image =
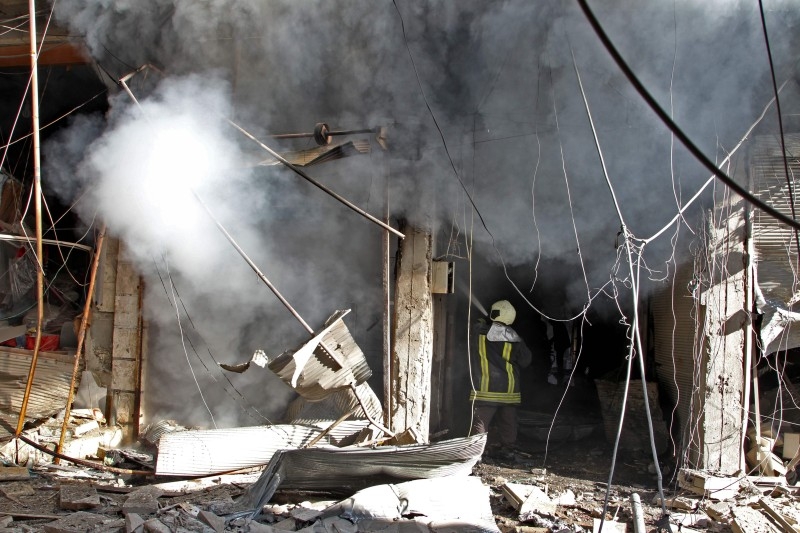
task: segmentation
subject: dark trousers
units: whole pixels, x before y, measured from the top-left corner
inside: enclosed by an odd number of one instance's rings
[[[488,433],[493,421],[496,430],[489,434],[488,439],[488,445],[513,446],[517,438],[517,405],[487,405],[475,403],[473,413],[472,434]]]

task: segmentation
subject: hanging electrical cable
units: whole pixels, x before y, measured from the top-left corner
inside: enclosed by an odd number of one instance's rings
[[[661,499],[662,515],[661,523],[665,520],[668,528],[668,516],[663,489],[661,469],[658,460],[658,456],[649,402],[644,361],[644,355],[639,328],[639,313],[638,309],[639,295],[639,267],[634,273],[634,253],[632,244],[633,236],[629,232],[608,173],[599,140],[592,117],[590,107],[582,83],[573,50],[570,46],[573,65],[587,115],[603,174],[614,204],[621,228],[629,269],[631,288],[633,321],[631,327],[631,347],[629,351],[630,359],[634,356],[634,343],[638,352],[639,368],[642,382],[645,413],[647,418],[650,441],[653,461],[657,476],[658,493]],[[613,468],[609,476],[600,528],[602,531],[602,522],[605,518],[610,493]],[[614,455],[616,455],[624,417],[624,406],[621,412],[617,440],[615,444]],[[627,397],[627,385],[630,379],[630,368],[631,362],[629,359],[625,393]],[[637,257],[642,255],[643,248],[636,251]],[[641,264],[637,259],[637,265]]]
[[[586,0],[577,0],[590,24],[608,52],[629,81],[640,95],[659,118],[675,135],[692,155],[723,183],[749,203],[784,224],[796,229],[800,229],[800,222],[782,213],[775,208],[763,202],[737,183],[713,163],[666,113],[647,90],[630,68],[617,50],[593,13]]]

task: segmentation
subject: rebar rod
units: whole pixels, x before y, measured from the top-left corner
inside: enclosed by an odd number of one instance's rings
[[[326,131],[324,135],[331,136],[337,136],[352,135],[368,133],[378,133],[380,128],[365,128],[363,129],[331,131]],[[269,134],[269,137],[276,139],[294,139],[311,138],[315,137],[315,133],[297,133],[275,134]]]
[[[96,248],[91,267],[90,278],[79,331],[77,339],[77,344],[70,386],[58,444],[55,451],[61,454],[63,447],[68,422],[74,397],[75,384],[82,354],[86,332],[88,327],[92,301],[93,296],[96,283],[96,277],[105,237],[106,227],[105,222],[101,228],[97,239]],[[57,465],[59,460],[57,456],[54,461]]]

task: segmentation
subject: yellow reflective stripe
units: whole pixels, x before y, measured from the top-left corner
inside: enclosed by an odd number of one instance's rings
[[[521,403],[521,393],[515,393],[511,394],[505,393],[497,393],[473,391],[470,394],[470,401],[475,400],[479,400],[488,401],[496,403],[503,403],[516,404]]]
[[[515,382],[513,370],[513,367],[510,361],[512,347],[511,343],[504,343],[503,358],[506,362],[506,369],[508,377],[508,385],[507,394],[513,394],[515,387]]]
[[[485,392],[489,391],[489,379],[490,375],[489,370],[489,366],[486,351],[486,335],[479,335],[479,351],[481,370],[481,376],[480,391]]]

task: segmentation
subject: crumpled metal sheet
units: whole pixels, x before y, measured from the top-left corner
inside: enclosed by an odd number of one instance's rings
[[[389,523],[411,517],[417,522],[429,525],[430,530],[438,530],[447,523],[446,531],[463,531],[495,533],[499,531],[495,522],[490,503],[490,490],[478,477],[449,476],[440,478],[415,480],[391,485],[378,485],[361,490],[344,500],[325,509],[319,518],[341,517],[361,526],[374,526],[376,522]],[[365,530],[378,530],[384,528],[366,527]]]
[[[431,444],[420,444],[369,448],[349,447],[341,448],[327,447],[276,452],[257,482],[251,486],[239,501],[241,507],[258,511],[272,496],[277,488],[352,492],[365,487],[395,481],[469,475],[482,454],[486,443],[486,433],[468,437],[452,439]]]
[[[301,425],[283,424],[279,425],[183,431],[163,434],[160,438],[158,456],[156,467],[156,475],[182,476],[204,476],[267,464],[278,450],[297,448],[305,445],[320,433],[320,429]],[[317,445],[329,444],[324,437]]]
[[[362,352],[342,320],[350,310],[338,310],[326,322],[322,330],[316,332],[313,338],[295,350],[289,350],[270,360],[268,367],[302,396],[311,400],[320,400],[335,391],[365,382],[371,375],[371,371]]]

